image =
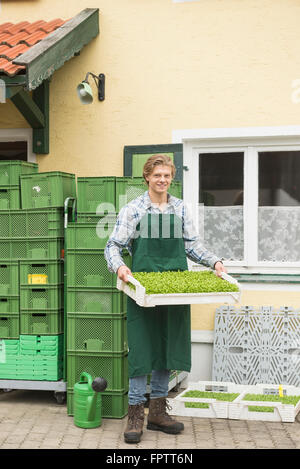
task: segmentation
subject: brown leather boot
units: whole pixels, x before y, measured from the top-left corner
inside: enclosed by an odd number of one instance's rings
[[[171,408],[168,404],[166,398],[162,397],[163,398],[156,398],[150,399],[149,410],[147,422],[147,429],[153,430],[157,430],[162,431],[169,434],[177,434],[181,432],[184,428],[184,424],[173,419],[167,414],[166,409],[170,410]]]
[[[144,403],[134,405],[128,405],[128,417],[127,426],[124,433],[124,439],[126,443],[136,443],[140,442],[143,431],[144,417]]]

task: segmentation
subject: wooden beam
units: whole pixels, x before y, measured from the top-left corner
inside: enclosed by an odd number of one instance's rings
[[[29,94],[25,91],[22,88],[19,92],[10,98],[11,100],[27,121],[31,126],[33,128],[41,128],[45,126],[45,121],[43,113],[33,100]]]
[[[10,96],[11,100],[33,129],[33,153],[44,154],[49,153],[49,81],[45,80],[37,89],[33,91],[32,96],[21,88],[17,93]]]
[[[67,61],[79,53],[81,49],[99,34],[99,9],[91,8],[87,8],[68,21],[56,30],[13,61],[14,64],[25,65],[26,69],[26,86],[27,90],[32,90],[38,87],[44,80],[48,78]]]
[[[6,98],[9,99],[13,96],[21,91],[22,87],[20,86],[6,86]]]
[[[38,88],[34,90],[32,94],[32,98],[34,102],[42,112],[44,117],[44,126],[40,128],[33,128],[33,152],[40,154],[49,154],[49,85],[50,87],[49,80],[45,80]]]

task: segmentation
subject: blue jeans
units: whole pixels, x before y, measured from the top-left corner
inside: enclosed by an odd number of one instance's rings
[[[170,370],[153,370],[152,372],[150,384],[150,398],[163,397],[168,397],[168,390]],[[147,391],[147,375],[143,375],[145,376],[140,376],[129,379],[129,394],[128,392],[129,405],[135,405],[146,402],[146,398],[145,395]]]

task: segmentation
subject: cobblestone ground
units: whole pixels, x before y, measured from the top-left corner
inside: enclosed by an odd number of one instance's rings
[[[66,405],[58,405],[52,393],[47,391],[20,391],[0,392],[0,449],[91,449],[201,449],[300,449],[300,420],[293,423],[227,420],[219,419],[180,417],[186,426],[183,433],[179,435],[168,435],[161,432],[149,431],[145,425],[142,441],[136,445],[124,444],[123,435],[127,419],[103,419],[101,427],[94,429],[82,429],[75,426],[73,422],[73,418],[67,415]]]

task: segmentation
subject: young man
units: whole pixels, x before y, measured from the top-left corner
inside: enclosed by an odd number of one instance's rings
[[[152,155],[144,165],[143,176],[148,186],[148,191],[123,207],[119,214],[116,224],[105,249],[105,255],[109,270],[116,273],[119,278],[127,282],[131,271],[125,264],[121,255],[122,249],[127,249],[132,256],[132,272],[142,272],[180,270],[188,270],[187,257],[194,261],[216,270],[217,276],[226,271],[220,259],[203,248],[182,200],[168,194],[168,190],[175,175],[175,167],[171,159],[165,155]],[[170,370],[191,371],[190,305],[159,306],[152,308],[144,308],[137,305],[132,299],[127,298],[127,311],[129,382],[129,392],[128,423],[124,435],[125,443],[139,443],[143,432],[145,396],[146,392],[147,376],[151,374],[149,411],[146,429],[157,430],[172,434],[180,433],[185,425],[171,418],[167,413],[167,396]]]

